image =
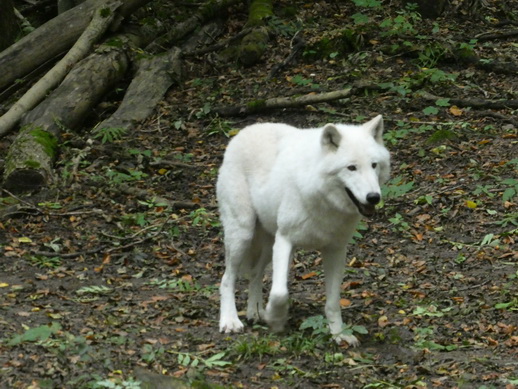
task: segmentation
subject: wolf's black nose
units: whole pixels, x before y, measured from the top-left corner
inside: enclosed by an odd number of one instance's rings
[[[371,192],[372,193],[368,193],[366,197],[367,202],[372,205],[375,205],[379,203],[381,199],[381,197],[379,193]]]

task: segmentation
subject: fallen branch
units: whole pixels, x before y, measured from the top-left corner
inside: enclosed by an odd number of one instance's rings
[[[171,209],[192,209],[199,208],[201,205],[193,202],[185,201],[176,201],[172,200],[159,196],[152,196],[148,191],[132,186],[125,184],[121,184],[117,186],[118,190],[126,195],[134,196],[139,199],[143,201],[149,201],[151,198],[157,204],[169,207]]]
[[[474,37],[479,41],[484,41],[496,39],[505,39],[514,37],[518,36],[518,30],[513,30],[511,31],[502,32],[496,33],[484,33],[478,34],[478,35]]]
[[[355,89],[351,88],[347,88],[341,90],[330,92],[316,94],[314,93],[296,97],[281,97],[262,100],[255,100],[241,106],[229,106],[217,107],[212,110],[222,116],[227,116],[246,115],[254,113],[261,112],[272,109],[287,108],[302,107],[307,105],[316,104],[337,100],[350,97]]]
[[[113,0],[106,3],[103,8],[96,11],[90,23],[83,33],[68,53],[43,77],[34,85],[11,107],[7,113],[0,118],[0,137],[5,136],[21,118],[25,113],[32,109],[46,96],[49,91],[57,86],[65,77],[71,68],[80,60],[85,57],[99,37],[102,36],[114,19],[115,11],[122,3],[118,0]]]
[[[518,100],[497,100],[475,99],[467,99],[449,98],[449,103],[456,106],[461,107],[468,107],[480,109],[484,108],[487,109],[518,109]],[[427,92],[421,91],[419,95],[426,100],[431,101],[436,101],[440,99],[445,99],[442,97],[436,96]]]

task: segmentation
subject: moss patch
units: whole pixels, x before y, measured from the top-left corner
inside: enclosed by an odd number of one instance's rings
[[[50,133],[39,128],[36,128],[28,132],[33,138],[36,142],[42,145],[44,151],[52,160],[56,156],[57,144],[58,144],[57,139],[54,135]]]
[[[24,162],[26,167],[29,168],[33,169],[37,169],[41,167],[41,164],[37,161],[31,160],[27,160]]]
[[[255,27],[263,25],[263,19],[264,19],[273,15],[273,9],[271,0],[254,0],[250,6],[249,16],[247,24],[247,27]]]

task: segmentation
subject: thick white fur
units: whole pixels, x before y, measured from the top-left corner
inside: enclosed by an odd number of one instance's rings
[[[264,319],[274,331],[282,331],[288,317],[288,276],[293,249],[297,247],[320,250],[323,257],[326,297],[325,312],[331,332],[338,343],[345,341],[354,346],[359,344],[357,337],[341,334],[343,325],[339,300],[347,246],[361,217],[360,207],[366,207],[364,214],[370,214],[380,197],[380,187],[389,177],[389,153],[382,142],[383,118],[378,116],[362,126],[329,124],[322,128],[301,130],[285,124],[264,123],[248,126],[232,139],[226,151],[217,184],[217,194],[225,237],[226,269],[221,284],[220,331],[227,333],[241,331],[244,327],[238,316],[235,301],[235,282],[240,269],[247,272],[250,278],[247,314],[248,319]],[[272,285],[266,309],[263,308],[262,284],[264,269],[269,262],[273,263]],[[346,190],[346,186],[356,199],[357,205]]]

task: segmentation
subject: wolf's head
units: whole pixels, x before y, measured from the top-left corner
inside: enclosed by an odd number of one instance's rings
[[[332,183],[333,187],[332,191],[334,196],[337,196],[347,203],[349,208],[355,209],[364,216],[372,216],[375,211],[375,206],[381,201],[381,194],[380,185],[388,180],[390,171],[390,155],[383,142],[383,119],[381,115],[360,126],[335,124],[327,124],[323,129],[321,137],[321,145],[324,155],[324,173]]]

